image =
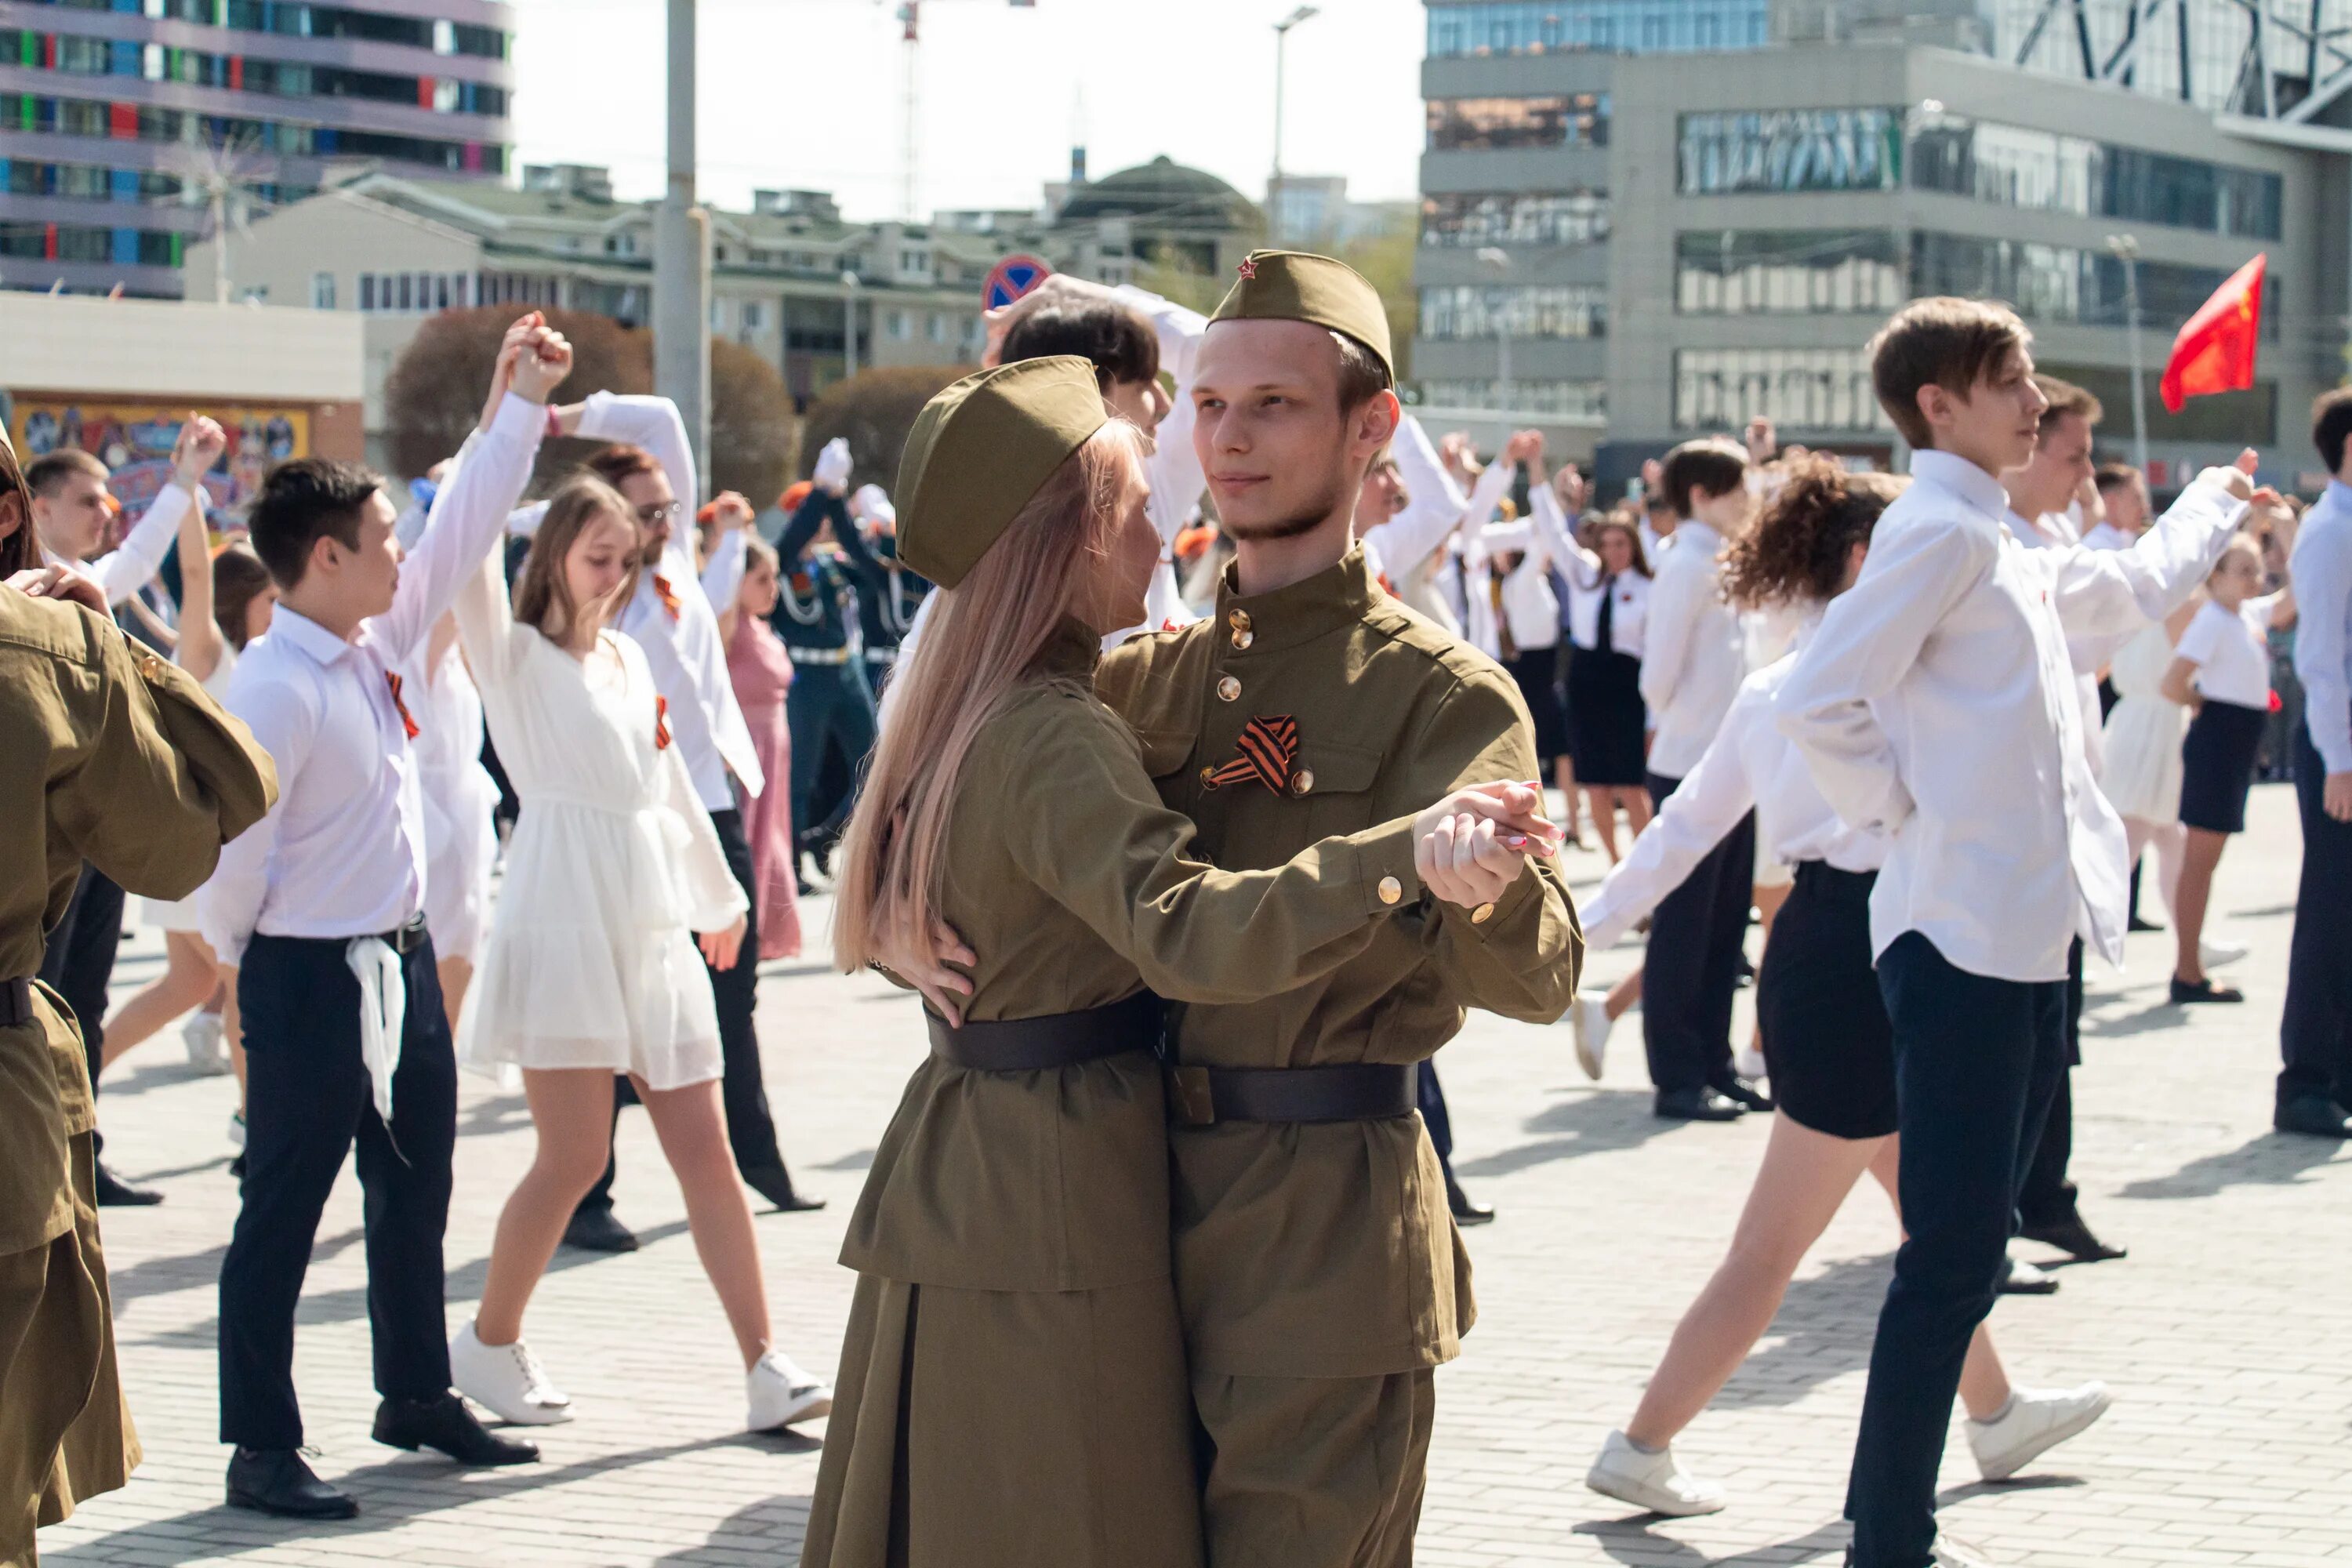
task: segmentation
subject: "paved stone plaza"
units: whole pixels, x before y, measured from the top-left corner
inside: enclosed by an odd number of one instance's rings
[[[2297,852],[2292,797],[2265,786],[2221,872],[2213,925],[2254,944],[2232,971],[2250,1005],[2186,1016],[2163,1001],[2170,937],[2135,936],[2128,975],[2093,968],[2074,1162],[2086,1215],[2131,1258],[2063,1271],[2056,1298],[2003,1300],[1993,1321],[2020,1382],[2105,1379],[2118,1394],[2111,1416],[2015,1484],[1980,1485],[1957,1436],[1944,1475],[1947,1527],[2006,1563],[2352,1563],[2352,1153],[2268,1130]],[[298,1372],[320,1470],[357,1495],[366,1511],[352,1523],[289,1525],[224,1508],[215,1395],[215,1274],[236,1209],[223,1130],[235,1099],[229,1080],[193,1077],[173,1028],[118,1066],[100,1105],[115,1166],[170,1194],[165,1206],[106,1215],[126,1379],[148,1455],[133,1483],[41,1537],[55,1564],[574,1565],[758,1566],[795,1563],[819,1447],[814,1438],[743,1436],[740,1370],[646,1119],[623,1119],[618,1207],[648,1245],[618,1259],[562,1253],[532,1306],[530,1339],[581,1415],[542,1434],[544,1464],[472,1474],[373,1446],[358,1188],[348,1172],[321,1226],[301,1315]],[[1501,1208],[1499,1223],[1470,1234],[1482,1316],[1461,1360],[1444,1371],[1420,1562],[1449,1568],[1570,1563],[1835,1563],[1846,1536],[1839,1513],[1871,1333],[1895,1236],[1876,1190],[1858,1193],[1797,1281],[1770,1335],[1681,1447],[1689,1464],[1735,1489],[1733,1508],[1706,1521],[1643,1522],[1580,1485],[1601,1436],[1626,1417],[1674,1321],[1717,1260],[1764,1142],[1765,1125],[1674,1126],[1650,1117],[1636,1019],[1628,1019],[1603,1085],[1585,1083],[1562,1033],[1478,1016],[1442,1058],[1467,1185]],[[837,977],[815,956],[770,967],[760,1002],[767,1066],[788,1155],[828,1211],[759,1221],[781,1342],[812,1367],[835,1364],[852,1280],[834,1261],[845,1213],[922,1038],[909,1002],[875,979]],[[521,1094],[467,1080],[448,1248],[451,1323],[462,1323],[481,1282],[496,1212],[532,1147]],[[157,972],[161,943],[142,931],[117,972],[124,994]],[[1591,977],[1612,980],[1638,960],[1633,946],[1593,956]],[[1601,868],[1593,854],[1575,863],[1583,888]]]

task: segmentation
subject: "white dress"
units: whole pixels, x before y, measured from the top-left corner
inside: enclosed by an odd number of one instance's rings
[[[165,932],[198,933],[200,929],[196,907],[197,894],[192,893],[184,899],[167,900],[142,898],[142,923]],[[201,683],[204,689],[217,702],[225,704],[231,677],[239,656],[235,646],[223,638],[218,661],[211,673]]]
[[[2173,646],[2161,622],[2144,626],[2117,651],[2110,668],[2110,679],[2119,696],[2104,726],[2104,756],[2099,785],[2119,815],[2164,827],[2178,820],[2183,774],[2182,748],[2188,719],[2187,710],[2160,695],[2161,681],[2173,658]]]
[[[407,674],[419,732],[413,745],[424,808],[427,867],[424,910],[436,958],[478,962],[490,901],[490,874],[497,852],[495,820],[498,787],[482,763],[484,706],[456,638],[451,638],[434,661],[431,638]]]
[[[690,931],[724,930],[748,907],[667,730],[645,655],[633,639],[608,630],[585,662],[512,618],[504,575],[494,555],[456,602],[461,641],[482,698],[490,732],[521,804],[499,900],[458,1030],[458,1059],[477,1070],[589,1068],[633,1072],[661,1090],[719,1078],[722,1060],[711,985]]]

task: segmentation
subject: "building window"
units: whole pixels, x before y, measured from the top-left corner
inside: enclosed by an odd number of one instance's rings
[[[899,257],[899,268],[902,275],[914,276],[923,276],[928,274],[929,265],[928,252],[919,248],[902,248]]]
[[[1496,337],[1570,339],[1605,337],[1607,323],[1607,289],[1597,286],[1531,286],[1511,287],[1442,286],[1423,288],[1420,292],[1420,335],[1433,340],[1472,340]]]
[[[2123,262],[2110,253],[2061,246],[1925,231],[1913,236],[1909,287],[1914,295],[1952,294],[2009,301],[2026,319],[2119,328],[2128,325]],[[2137,268],[2142,325],[2160,332],[2173,332],[2230,277],[2230,269],[2143,260]],[[2279,311],[2264,310],[2260,330],[2264,341],[2279,341]],[[2266,298],[2287,298],[2273,273]]]
[[[2284,184],[2279,175],[2106,144],[2092,140],[1940,115],[1922,125],[1914,138],[1910,182],[1916,187],[2005,205],[2156,224],[2252,238],[2280,238]]]
[[[929,341],[935,343],[946,343],[950,339],[950,324],[949,317],[940,312],[930,312],[928,322],[928,334]]]
[[[904,340],[909,337],[911,330],[908,312],[899,309],[893,309],[887,313],[887,335],[894,340]]]
[[[1607,93],[1581,93],[1537,97],[1432,100],[1426,105],[1427,148],[1432,151],[1565,147],[1605,147],[1608,143],[1610,104]]]
[[[1769,0],[1475,0],[1467,5],[1431,2],[1426,45],[1430,58],[1538,55],[1625,47],[1674,52],[1763,47],[1769,37]]]
[[[1679,117],[1679,189],[1683,195],[1889,190],[1900,184],[1902,163],[1902,114],[1888,109],[1692,113]]]
[[[1420,242],[1426,247],[1471,248],[1501,245],[1555,246],[1586,244],[1607,238],[1611,228],[1609,198],[1604,191],[1583,189],[1553,194],[1448,194],[1424,197]]]
[[[767,323],[766,305],[761,301],[745,301],[741,306],[741,327],[748,332],[754,332],[765,330]]]
[[[1709,231],[1679,234],[1676,240],[1676,309],[1686,314],[1887,312],[1908,299],[1897,236],[1886,230]]]
[[[1493,380],[1427,381],[1421,385],[1421,406],[1433,409],[1494,410],[1580,419],[1604,418],[1607,412],[1607,383],[1603,381],[1514,381],[1507,386]]]
[[[310,292],[311,309],[322,310],[336,310],[336,275],[331,271],[319,271],[312,274]]]
[[[1690,431],[1740,430],[1756,416],[1768,417],[1785,431],[1825,431],[1880,434],[1893,428],[1874,395],[1868,356],[1860,348],[1847,349],[1681,350],[1675,353],[1674,423],[1677,429]]]

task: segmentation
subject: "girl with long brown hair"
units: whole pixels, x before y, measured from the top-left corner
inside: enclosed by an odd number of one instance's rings
[[[1895,1198],[1897,1151],[1892,1029],[1874,972],[1867,903],[1888,839],[1842,823],[1773,720],[1773,700],[1828,603],[1853,584],[1879,518],[1905,484],[1890,476],[1847,472],[1828,458],[1799,459],[1755,526],[1729,545],[1722,566],[1725,595],[1738,609],[1796,608],[1805,618],[1794,649],[1744,681],[1714,742],[1581,911],[1594,949],[1613,944],[1752,810],[1761,842],[1795,869],[1794,886],[1765,949],[1757,990],[1759,1021],[1778,1110],[1759,1170],[1724,1262],[1684,1316],[1628,1426],[1610,1435],[1586,1481],[1595,1490],[1646,1510],[1683,1516],[1724,1508],[1726,1490],[1681,1469],[1670,1441],[1704,1410],[1769,1325],[1797,1268],[1866,1170]],[[2000,1480],[2097,1419],[2109,1402],[2103,1384],[2051,1392],[2012,1386],[1981,1324],[1971,1342],[1960,1386],[1970,1445],[1987,1479]]]
[[[1092,693],[1102,635],[1137,623],[1158,554],[1138,431],[1107,413],[1088,361],[1060,355],[987,370],[948,389],[919,418],[898,487],[901,559],[940,587],[928,629],[895,678],[893,705],[843,848],[834,945],[845,972],[875,962],[918,975],[943,929],[971,938],[961,983],[926,990],[931,1046],[879,1145],[842,1255],[859,1276],[803,1560],[807,1568],[1198,1568],[1202,1551],[1182,1338],[1171,1284],[1166,1110],[1157,1044],[1160,1001],[1239,1001],[1276,994],[1347,961],[1417,889],[1415,845],[1475,856],[1517,838],[1543,853],[1556,836],[1523,787],[1462,792],[1422,815],[1318,844],[1283,868],[1220,872],[1192,858],[1192,824],[1162,805],[1133,735]],[[1246,735],[1233,787],[1259,787]],[[1265,721],[1256,743],[1279,750],[1283,721]]]

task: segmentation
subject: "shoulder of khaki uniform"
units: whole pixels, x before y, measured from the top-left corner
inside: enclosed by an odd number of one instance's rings
[[[141,644],[123,638],[134,668],[153,703],[158,727],[215,795],[224,842],[267,815],[278,794],[273,761],[242,721],[221,707],[193,676]]]
[[[1512,681],[1508,672],[1479,649],[1391,596],[1365,618],[1365,626],[1423,655],[1453,678],[1465,681]]]
[[[110,625],[87,607],[71,601],[33,597],[13,590],[0,592],[0,640],[28,651],[89,668],[103,664],[108,637],[120,635]]]

